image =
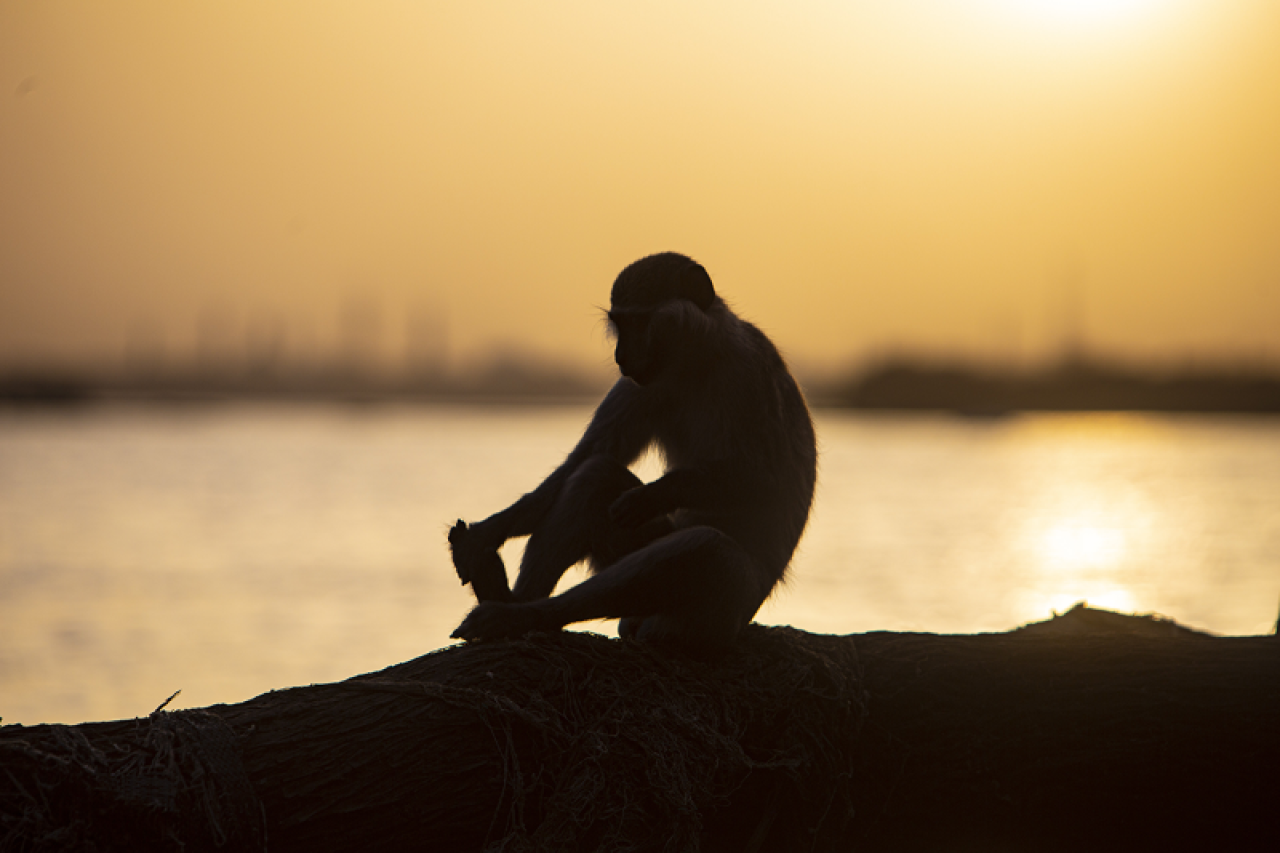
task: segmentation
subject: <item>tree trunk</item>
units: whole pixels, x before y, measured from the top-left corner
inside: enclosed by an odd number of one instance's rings
[[[753,626],[727,658],[711,663],[676,657],[645,645],[571,633],[452,648],[344,682],[271,692],[246,702],[117,722],[0,728],[0,847],[4,850],[206,849],[335,850],[1005,850],[1278,849],[1280,836],[1280,638],[1215,638],[1156,620],[1077,608],[1054,620],[1005,634],[962,636],[878,633],[840,637]]]

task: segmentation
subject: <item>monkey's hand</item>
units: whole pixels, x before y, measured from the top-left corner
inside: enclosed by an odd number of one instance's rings
[[[546,625],[532,607],[522,604],[489,601],[478,604],[455,631],[451,634],[452,638],[468,641],[479,641],[519,637],[535,630],[549,630],[555,627]]]
[[[653,483],[632,488],[619,496],[610,507],[610,519],[619,527],[633,529],[668,511],[663,495],[657,484]]]
[[[509,601],[511,597],[504,565],[495,545],[480,535],[463,521],[459,519],[449,532],[448,539],[455,570],[463,585],[470,583],[478,601]]]

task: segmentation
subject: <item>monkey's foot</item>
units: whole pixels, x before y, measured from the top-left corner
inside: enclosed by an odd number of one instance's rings
[[[459,579],[465,585],[469,583],[479,602],[494,601],[501,602],[510,601],[511,595],[504,564],[495,546],[476,536],[463,520],[459,520],[449,532],[448,537],[453,563]]]
[[[477,641],[519,637],[535,630],[545,630],[549,628],[529,605],[489,601],[478,604],[455,631],[451,634],[452,638],[468,641]]]

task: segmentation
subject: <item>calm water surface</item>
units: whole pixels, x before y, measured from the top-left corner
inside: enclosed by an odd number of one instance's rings
[[[72,412],[0,411],[0,713],[5,723],[67,722],[144,716],[176,689],[175,708],[239,701],[273,688],[333,680],[407,659],[445,644],[472,601],[450,568],[443,534],[453,518],[478,519],[504,506],[545,476],[571,447],[590,413],[586,408],[232,406],[186,409],[119,406]],[[822,456],[816,511],[788,583],[757,619],[838,634],[884,629],[959,632],[1003,630],[1081,601],[1128,611],[1155,612],[1225,635],[1268,632],[1280,603],[1280,419],[1117,415],[1027,416],[994,421],[824,413],[817,416]],[[519,559],[514,544],[506,550],[509,566]]]

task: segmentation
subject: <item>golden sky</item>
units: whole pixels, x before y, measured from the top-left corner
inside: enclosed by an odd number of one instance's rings
[[[111,359],[138,345],[177,359],[276,339],[289,357],[309,358],[361,337],[393,364],[425,336],[444,333],[455,362],[499,346],[601,366],[609,361],[597,310],[625,263],[657,250],[682,250],[705,263],[722,293],[801,365],[842,364],[888,351],[915,350],[1031,360],[1053,355],[1073,333],[1102,353],[1165,361],[1280,358],[1280,4],[1271,0],[837,0],[792,2],[247,2],[5,0],[0,6],[0,365],[35,359]]]

